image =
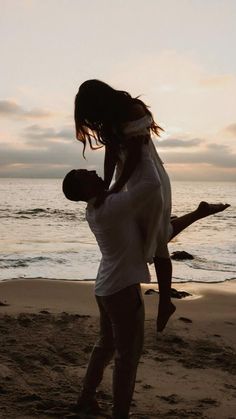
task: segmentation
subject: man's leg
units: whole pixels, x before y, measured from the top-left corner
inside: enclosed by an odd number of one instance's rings
[[[97,387],[101,383],[103,376],[104,370],[112,358],[114,353],[114,349],[113,334],[112,326],[110,320],[105,311],[100,301],[101,297],[96,297],[100,313],[100,336],[94,347],[90,357],[84,381],[82,393],[78,399],[77,406],[77,410],[85,410],[89,413],[93,413],[94,407],[96,408],[96,401],[95,396]]]
[[[114,340],[116,352],[115,359],[115,366],[113,374],[113,419],[128,419],[130,406],[132,399],[134,389],[138,363],[142,352],[144,335],[144,308],[143,299],[141,293],[140,285],[137,284],[126,288],[119,292],[109,297],[105,297],[104,301],[104,305],[111,319],[113,328]]]

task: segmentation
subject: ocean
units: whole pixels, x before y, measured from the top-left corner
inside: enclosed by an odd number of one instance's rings
[[[40,278],[74,280],[88,280],[95,279],[101,255],[94,238],[87,225],[84,215],[86,204],[82,203],[74,203],[65,199],[61,192],[61,179],[9,179],[1,178],[0,183],[0,235],[1,239],[0,254],[0,280],[7,280],[21,278]],[[169,248],[171,253],[178,250],[185,250],[194,256],[194,260],[178,261],[173,261],[173,282],[221,282],[236,278],[236,242],[235,238],[236,204],[236,184],[232,182],[172,182],[173,209],[172,213],[178,216],[194,209],[202,199],[211,202],[226,202],[231,204],[230,208],[223,212],[197,222],[182,233],[170,243]],[[157,282],[152,264],[150,270],[152,281]]]

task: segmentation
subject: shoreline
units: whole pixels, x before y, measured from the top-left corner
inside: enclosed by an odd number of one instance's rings
[[[3,282],[17,281],[32,280],[54,281],[73,282],[89,282],[94,283],[96,279],[94,278],[73,279],[65,278],[58,278],[38,277],[14,277],[12,278],[0,279],[0,284]],[[232,277],[221,281],[196,281],[192,280],[182,281],[172,281],[172,285],[191,284],[213,284],[213,285],[226,283],[228,282],[232,282],[236,281],[236,277]],[[152,284],[156,285],[159,283],[156,281],[152,281],[148,284],[152,285]]]
[[[0,307],[0,313],[16,314],[22,312],[34,312],[43,309],[48,309],[55,313],[62,311],[74,312],[81,311],[82,314],[98,315],[97,307],[94,296],[94,281],[90,280],[79,280],[47,279],[37,278],[31,279],[20,278],[0,282],[0,302],[3,303]],[[185,291],[192,295],[179,299],[173,297],[173,302],[179,305],[183,308],[191,301],[202,299],[211,301],[214,306],[222,307],[221,301],[227,297],[231,300],[236,293],[236,280],[231,280],[218,283],[195,283],[197,282],[175,283],[171,286],[178,291]],[[146,316],[155,318],[156,313],[156,309],[158,301],[158,293],[154,292],[149,295],[145,295],[145,291],[149,289],[158,289],[157,283],[149,282],[151,283],[141,285],[146,307]],[[214,314],[217,318],[220,311],[215,309]],[[191,309],[195,312],[195,302]],[[220,301],[214,302],[214,297]],[[225,313],[229,312],[226,306]],[[212,312],[207,314],[211,316]]]

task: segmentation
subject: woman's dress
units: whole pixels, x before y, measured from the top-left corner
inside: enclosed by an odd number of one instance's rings
[[[167,258],[169,257],[167,244],[172,232],[172,227],[170,222],[171,210],[171,190],[169,178],[165,170],[162,162],[157,152],[150,135],[150,128],[152,120],[149,115],[146,115],[139,119],[122,124],[122,130],[125,139],[134,139],[134,148],[135,146],[135,137],[142,135],[149,135],[149,139],[146,143],[142,145],[142,156],[141,161],[128,181],[126,186],[128,190],[138,183],[142,182],[142,161],[148,159],[153,161],[155,166],[157,176],[161,185],[159,190],[151,196],[147,197],[142,214],[138,216],[137,220],[143,240],[145,258],[147,262],[152,263],[155,256]],[[117,168],[116,178],[121,173],[126,157],[126,148],[124,146],[120,153]]]

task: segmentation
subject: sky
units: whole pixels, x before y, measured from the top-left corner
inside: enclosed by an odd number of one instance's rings
[[[87,79],[96,78],[104,81],[116,88],[130,92],[132,96],[139,96],[150,108],[156,121],[165,130],[160,139],[154,139],[155,145],[172,180],[199,180],[236,181],[236,56],[235,52],[236,36],[236,0],[4,0],[0,0],[0,46],[1,68],[0,95],[0,177],[62,177],[73,168],[97,169],[99,175],[103,173],[104,150],[87,151],[85,161],[82,156],[82,144],[75,140],[75,134],[73,116],[75,95],[81,83]]]

